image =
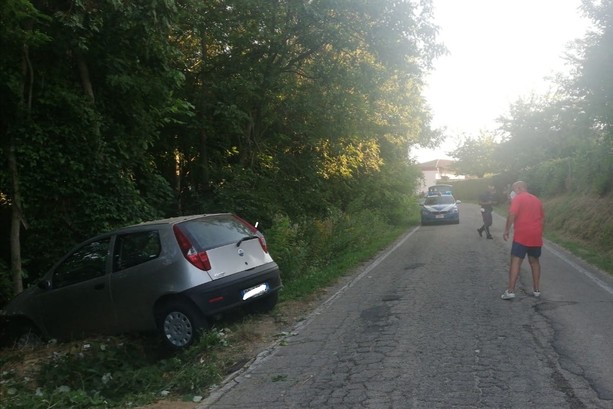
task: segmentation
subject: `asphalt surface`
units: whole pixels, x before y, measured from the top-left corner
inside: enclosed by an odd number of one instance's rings
[[[476,205],[462,203],[460,225],[422,226],[412,230],[336,289],[334,294],[288,336],[262,354],[248,367],[231,377],[200,404],[198,408],[467,408],[613,408],[613,281],[611,277],[585,264],[549,242],[545,245],[542,258],[541,298],[533,297],[529,265],[524,262],[514,301],[499,299],[506,285],[510,243],[502,240],[504,218],[494,216],[493,240],[479,238],[480,214]]]

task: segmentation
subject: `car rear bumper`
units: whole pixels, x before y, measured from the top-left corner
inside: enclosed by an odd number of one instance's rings
[[[209,316],[217,314],[227,310],[235,308],[274,293],[282,287],[280,275],[280,271],[277,264],[273,262],[256,268],[212,281],[187,290],[184,294],[195,303],[205,316]],[[267,290],[261,294],[243,301],[244,291],[250,289],[261,286],[262,284],[266,284]]]

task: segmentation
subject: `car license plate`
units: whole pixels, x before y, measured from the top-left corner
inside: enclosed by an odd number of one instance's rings
[[[267,283],[263,283],[253,287],[246,289],[241,292],[242,300],[246,300],[263,294],[267,292],[269,288],[268,284]]]
[[[435,215],[435,218],[440,219],[444,218],[444,215]]]

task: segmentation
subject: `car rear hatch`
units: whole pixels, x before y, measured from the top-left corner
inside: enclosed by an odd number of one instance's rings
[[[173,228],[179,244],[185,258],[198,268],[207,271],[210,277],[214,280],[244,271],[272,262],[272,259],[268,252],[264,237],[255,227],[236,216],[231,214],[218,214],[195,219],[176,224]]]

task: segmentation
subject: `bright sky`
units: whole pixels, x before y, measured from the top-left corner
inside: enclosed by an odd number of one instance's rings
[[[446,128],[447,141],[435,150],[418,149],[411,154],[419,162],[450,157],[446,153],[455,149],[462,137],[478,135],[480,131],[497,128],[496,118],[507,113],[509,106],[521,97],[527,97],[534,92],[538,94],[546,92],[552,83],[546,79],[560,72],[568,72],[564,57],[568,43],[583,37],[590,22],[582,16],[580,9],[581,0],[434,0],[436,24],[440,27],[439,36],[449,51],[448,55],[441,57],[435,61],[435,70],[428,80],[429,85],[425,92],[433,114],[433,128]]]

